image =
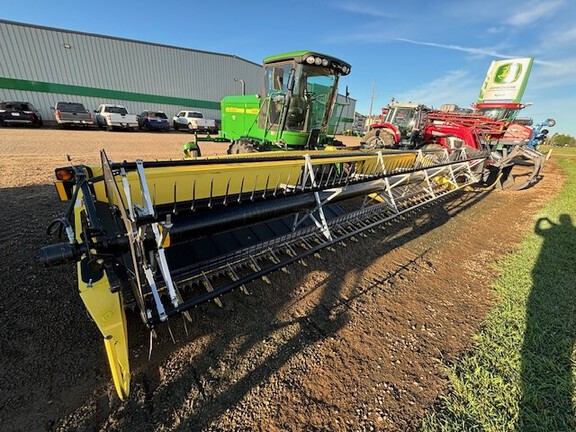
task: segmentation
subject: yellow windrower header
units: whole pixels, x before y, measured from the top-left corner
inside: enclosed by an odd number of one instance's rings
[[[334,148],[321,151],[244,154],[173,161],[144,161],[113,163],[101,151],[102,165],[69,167],[58,178],[64,191],[74,182],[71,225],[64,225],[69,240],[44,248],[45,263],[53,265],[77,261],[79,295],[102,335],[113,380],[119,397],[123,400],[129,394],[130,380],[129,354],[125,307],[134,307],[149,329],[179,315],[190,319],[189,310],[210,300],[218,301],[223,294],[289,265],[359,234],[367,233],[395,218],[477,181],[485,158],[468,156],[464,150],[434,152],[362,151]]]

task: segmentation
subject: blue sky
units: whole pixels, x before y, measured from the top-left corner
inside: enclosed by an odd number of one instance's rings
[[[455,103],[465,108],[475,101],[491,60],[518,57],[535,57],[535,62],[523,101],[534,103],[522,113],[538,122],[553,116],[558,124],[552,131],[576,136],[576,5],[573,0],[448,0],[358,1],[336,0],[295,0],[279,2],[272,0],[161,2],[151,0],[103,2],[29,0],[25,2],[2,2],[2,19],[236,55],[258,63],[266,56],[286,51],[309,49],[334,55],[352,64],[352,73],[342,81],[341,93],[347,84],[352,98],[357,100],[356,110],[364,114],[369,113],[373,82],[375,87],[372,112],[376,113],[392,99],[419,102],[436,107],[446,103]]]

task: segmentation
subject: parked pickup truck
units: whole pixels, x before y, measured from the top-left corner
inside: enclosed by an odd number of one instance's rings
[[[138,119],[136,114],[129,114],[126,108],[120,105],[101,104],[97,110],[95,111],[97,124],[99,127],[106,128],[106,130],[111,131],[115,128],[137,130],[139,126]]]
[[[196,111],[181,111],[173,117],[173,126],[174,130],[183,129],[187,129],[191,132],[218,133],[218,128],[216,122],[217,120],[204,118],[203,113]]]
[[[91,113],[87,111],[83,104],[76,102],[64,102],[57,102],[55,106],[50,108],[54,111],[54,116],[56,121],[61,127],[66,128],[70,126],[85,126],[89,127],[94,125],[94,117]]]

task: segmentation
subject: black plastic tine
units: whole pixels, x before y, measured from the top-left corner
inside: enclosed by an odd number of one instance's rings
[[[241,203],[242,196],[243,190],[244,181],[244,177],[243,176],[241,182],[240,186],[240,190],[238,196],[238,203]]]
[[[178,212],[177,205],[177,184],[178,183],[174,182],[173,191],[173,214],[175,214],[175,216]]]
[[[332,188],[336,183],[336,182],[338,175],[338,171],[337,164],[332,165],[335,167],[335,174],[331,184]],[[330,177],[327,180],[326,185],[327,187],[330,181]]]
[[[231,183],[231,178],[229,178],[227,182],[225,196],[223,200],[223,205],[226,206],[227,204],[227,200],[229,191],[230,181]]]
[[[351,179],[354,170],[353,169],[349,169],[351,170],[348,170],[346,177],[346,182],[344,183],[348,184],[350,181],[350,177]]]
[[[254,187],[250,198],[251,202],[252,200],[253,202],[254,198],[257,186],[258,176],[257,174],[255,177]]]
[[[335,166],[336,165],[332,164],[330,165],[330,169],[327,176],[325,186],[327,187],[331,176]]]
[[[290,185],[291,172],[290,174],[289,172],[286,183],[287,186],[284,190],[284,194],[285,196],[288,190],[288,188]]]
[[[211,178],[210,185],[210,195],[209,197],[208,208],[210,208],[211,210],[212,206],[213,188],[214,182],[214,178]]]
[[[294,193],[299,187],[300,182],[302,179],[302,191],[304,187],[304,171],[301,171],[300,173],[297,181],[294,188]]]
[[[176,342],[170,326],[170,322],[168,321],[167,320],[167,325],[170,336],[173,343],[174,344],[176,344]]]
[[[342,185],[342,181],[344,176],[344,171],[345,171],[343,166],[341,166],[341,173],[338,183],[338,185]]]
[[[228,276],[234,281],[240,280],[238,276],[231,265],[228,263],[226,264],[229,270],[228,272]],[[240,290],[245,294],[249,294],[249,293],[245,285],[243,283],[240,287]]]
[[[186,336],[187,336],[188,338],[189,334],[186,321],[187,321],[187,320],[184,314],[182,316],[184,329],[185,331]]]
[[[196,180],[193,181],[192,192],[192,199],[191,210],[194,211],[195,211],[196,190]]]
[[[262,195],[263,200],[265,197],[266,199],[266,195],[268,188],[270,176],[270,174],[268,174],[266,179],[264,191]]]
[[[268,258],[275,264],[279,263],[281,262],[279,258],[278,258],[274,252],[273,248],[271,247],[270,246],[267,250],[269,253],[271,257],[272,258]]]
[[[280,184],[280,175],[279,173],[276,185],[274,189],[273,196],[274,197],[276,197],[277,192],[279,184]]]
[[[315,186],[321,187],[324,177],[326,169],[326,165],[324,163],[322,166],[322,170],[320,175],[320,179],[317,181],[317,185]]]

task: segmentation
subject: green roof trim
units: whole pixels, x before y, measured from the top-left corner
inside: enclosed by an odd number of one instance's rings
[[[282,53],[266,57],[263,61],[265,63],[273,62],[300,57],[308,53],[312,53],[312,51],[308,50],[301,50],[297,51],[294,51]]]
[[[149,94],[122,91],[65,84],[0,77],[0,88],[27,91],[70,95],[121,100],[130,101],[182,106],[218,110],[220,109],[220,102],[193,99]]]

